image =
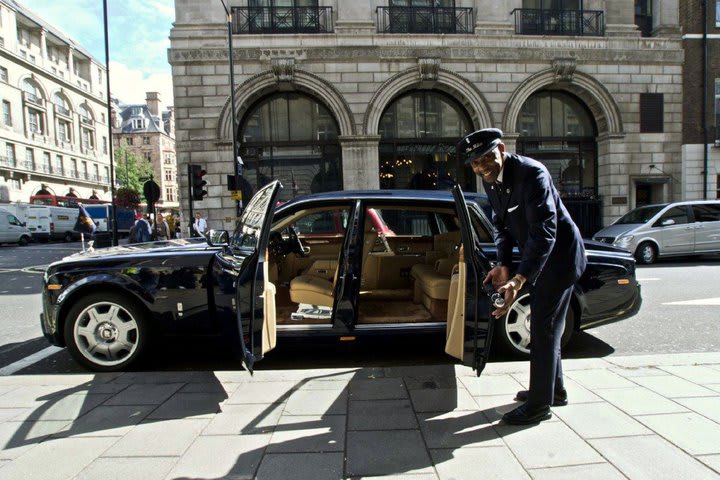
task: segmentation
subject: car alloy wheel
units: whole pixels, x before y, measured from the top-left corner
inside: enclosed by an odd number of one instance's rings
[[[638,248],[636,254],[636,258],[639,263],[646,264],[651,264],[655,262],[656,256],[656,249],[654,245],[649,242],[643,242]]]
[[[142,317],[141,310],[122,296],[108,294],[104,295],[95,294],[85,298],[71,309],[65,328],[66,340],[71,354],[83,365],[94,370],[109,371],[120,370],[136,360],[147,341],[147,334]]]
[[[496,339],[500,342],[500,346],[506,351],[513,354],[524,357],[529,357],[531,336],[530,331],[531,318],[530,295],[528,292],[521,293],[504,316],[498,319],[497,329],[499,328]],[[575,316],[571,305],[566,316],[565,328],[561,340],[561,346],[563,347],[569,343],[575,328]]]

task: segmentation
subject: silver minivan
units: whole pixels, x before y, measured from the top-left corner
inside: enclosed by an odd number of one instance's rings
[[[14,214],[4,208],[0,208],[0,243],[17,243],[20,245],[27,245],[31,238],[31,232],[26,228],[25,224],[18,219]]]
[[[713,201],[689,201],[643,206],[630,211],[612,224],[596,233],[593,239],[632,251],[638,263],[651,264],[659,257],[709,253],[720,253],[720,200]]]

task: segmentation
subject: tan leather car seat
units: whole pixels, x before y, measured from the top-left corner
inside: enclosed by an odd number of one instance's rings
[[[333,294],[338,275],[340,260],[338,260],[338,267],[335,272],[332,282],[323,278],[305,274],[293,278],[290,283],[290,297],[292,302],[314,305],[332,307],[333,305]],[[362,260],[361,265],[364,265],[375,242],[377,235],[369,218],[367,218],[364,226]]]

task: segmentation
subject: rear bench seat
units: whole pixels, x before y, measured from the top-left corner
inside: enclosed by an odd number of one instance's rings
[[[446,319],[452,269],[458,262],[458,254],[456,247],[460,240],[460,231],[435,235],[433,239],[433,251],[427,252],[425,263],[413,265],[410,273],[413,283],[413,302],[422,303],[435,318]]]

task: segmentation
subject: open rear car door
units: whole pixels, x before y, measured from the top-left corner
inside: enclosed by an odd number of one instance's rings
[[[259,190],[246,205],[237,228],[229,242],[230,251],[237,261],[235,265],[237,272],[236,295],[237,321],[242,351],[243,363],[251,374],[255,363],[262,359],[264,354],[275,347],[276,337],[275,285],[270,282],[268,276],[267,249],[274,210],[279,192],[282,187],[281,183],[276,180]]]
[[[449,305],[450,312],[447,329],[446,353],[461,360],[463,364],[472,367],[479,376],[488,360],[494,322],[490,316],[490,300],[489,295],[491,288],[483,285],[483,280],[491,268],[490,263],[483,253],[479,246],[462,189],[459,185],[455,185],[452,190],[461,231],[461,252],[457,271],[451,281]]]

